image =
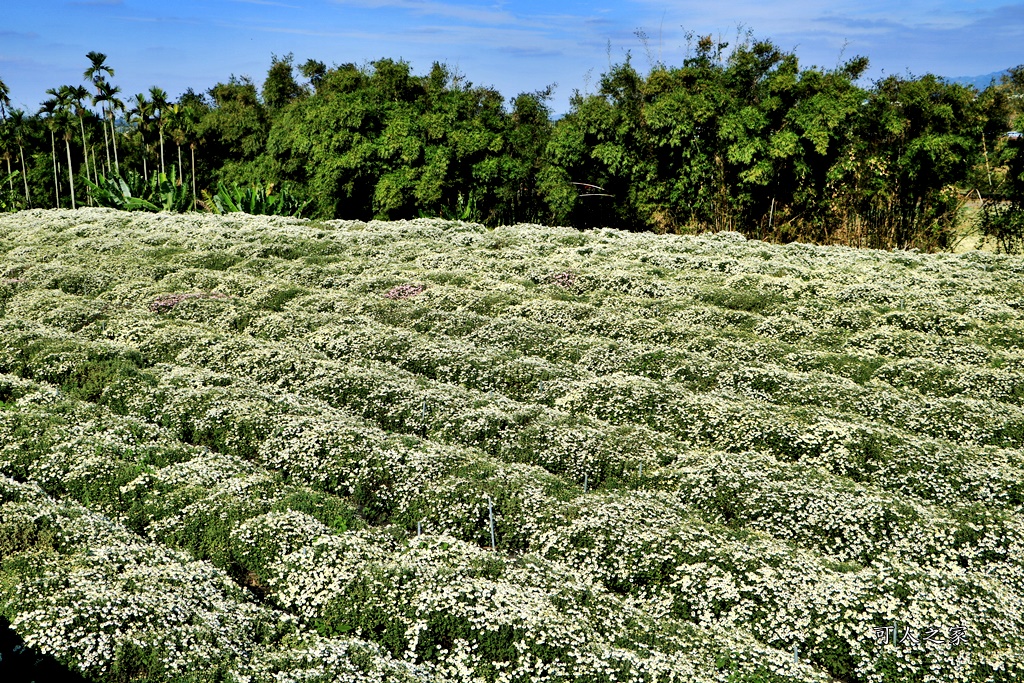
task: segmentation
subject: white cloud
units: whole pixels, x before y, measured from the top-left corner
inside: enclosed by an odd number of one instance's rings
[[[362,8],[394,11],[399,10],[423,16],[438,16],[463,21],[484,24],[506,24],[519,22],[516,16],[507,11],[493,9],[493,5],[474,5],[438,2],[431,0],[333,0],[336,4]]]
[[[254,5],[278,7],[292,9],[301,9],[300,6],[278,2],[274,2],[270,0],[228,0],[231,2],[242,4],[250,4]]]

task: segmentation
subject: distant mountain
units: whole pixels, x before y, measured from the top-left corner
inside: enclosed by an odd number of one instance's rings
[[[994,82],[999,85],[1002,76],[1008,74],[1007,70],[995,72],[987,74],[975,76],[970,76],[948,77],[947,80],[954,83],[973,86],[979,90],[983,90]]]

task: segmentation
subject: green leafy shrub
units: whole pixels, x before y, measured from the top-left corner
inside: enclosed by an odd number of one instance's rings
[[[205,194],[205,205],[213,212],[219,214],[235,212],[242,212],[254,215],[300,216],[311,204],[312,200],[302,201],[283,187],[274,193],[273,183],[266,186],[255,185],[247,187],[234,185],[229,188],[220,182],[215,195]]]
[[[177,168],[171,165],[169,173],[152,174],[148,182],[137,172],[128,169],[124,177],[116,175],[110,177],[100,174],[98,184],[84,178],[95,201],[101,206],[130,211],[147,211],[184,212],[191,207],[191,198],[187,190],[177,176]]]

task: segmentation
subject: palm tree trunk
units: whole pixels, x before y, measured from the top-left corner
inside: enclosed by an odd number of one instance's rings
[[[80,127],[82,136],[83,156],[86,169],[86,179],[89,175],[89,158],[86,139],[85,137],[84,120],[82,116],[79,116],[80,123]]]
[[[178,163],[178,178],[177,180],[179,187],[182,183],[182,176],[183,168],[181,154],[181,148],[180,143],[177,143]]]
[[[13,180],[9,154],[5,152],[5,158],[7,169],[8,178],[9,186],[10,191],[13,193]]]
[[[147,163],[145,154],[143,154],[144,179],[147,184],[148,182],[148,176]]]
[[[53,161],[55,185],[55,204],[56,208],[59,208],[59,188],[58,169],[55,150],[55,138],[54,133],[51,129],[51,154]]]
[[[29,187],[28,187],[26,171],[24,158],[23,147],[19,141],[19,153],[21,161],[22,170],[22,174],[24,185],[26,204],[26,208],[31,208],[30,203]]]
[[[194,145],[190,146],[191,154],[191,174],[193,198],[193,211],[197,210],[196,209],[196,185],[195,162],[195,149]]]
[[[116,132],[114,126],[114,117],[111,111],[111,118],[110,122],[111,132],[111,137],[113,145],[114,154],[115,170],[118,176],[120,175],[119,166],[116,143]]]
[[[71,198],[72,208],[76,209],[75,193],[73,177],[73,172],[70,149],[70,136],[66,136],[65,139],[68,162],[70,187],[71,191]]]
[[[111,170],[110,157],[110,142],[107,133],[106,124],[102,125],[104,134],[106,161],[106,174],[109,175]],[[104,121],[107,117],[107,111],[105,106],[103,109],[103,113]]]
[[[85,176],[88,181],[89,175],[89,155],[85,136],[84,121],[83,117],[79,115],[81,133],[82,135],[83,156],[85,167]],[[88,197],[90,206],[94,205],[93,204],[92,192],[88,192]]]
[[[161,174],[165,174],[164,148],[163,133],[162,126],[159,127],[160,149]]]

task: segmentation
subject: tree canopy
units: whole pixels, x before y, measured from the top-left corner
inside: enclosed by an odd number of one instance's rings
[[[126,110],[103,52],[85,55],[84,87],[53,88],[54,104],[33,115],[10,116],[9,93],[0,80],[0,152],[8,166],[2,207],[16,208],[101,201],[92,188],[117,181],[144,193],[171,176],[189,197],[183,205],[211,208],[214,194],[234,187],[286,191],[314,218],[397,219],[429,214],[488,223],[531,222],[674,232],[730,229],[763,239],[844,243],[877,247],[942,249],[953,243],[965,196],[972,194],[1003,204],[1024,204],[1024,168],[1018,140],[1005,135],[1020,119],[1024,66],[1011,70],[1008,78],[981,91],[933,76],[889,76],[865,87],[866,57],[856,57],[831,69],[802,66],[796,55],[749,34],[733,46],[703,37],[678,67],[656,62],[644,73],[628,57],[602,75],[594,93],[573,93],[568,113],[555,120],[548,104],[554,85],[508,98],[440,63],[418,76],[407,62],[384,58],[361,66],[273,55],[263,83],[235,75],[202,93],[189,90],[174,101],[157,85],[135,96]],[[57,154],[57,137],[65,142],[62,156]]]

